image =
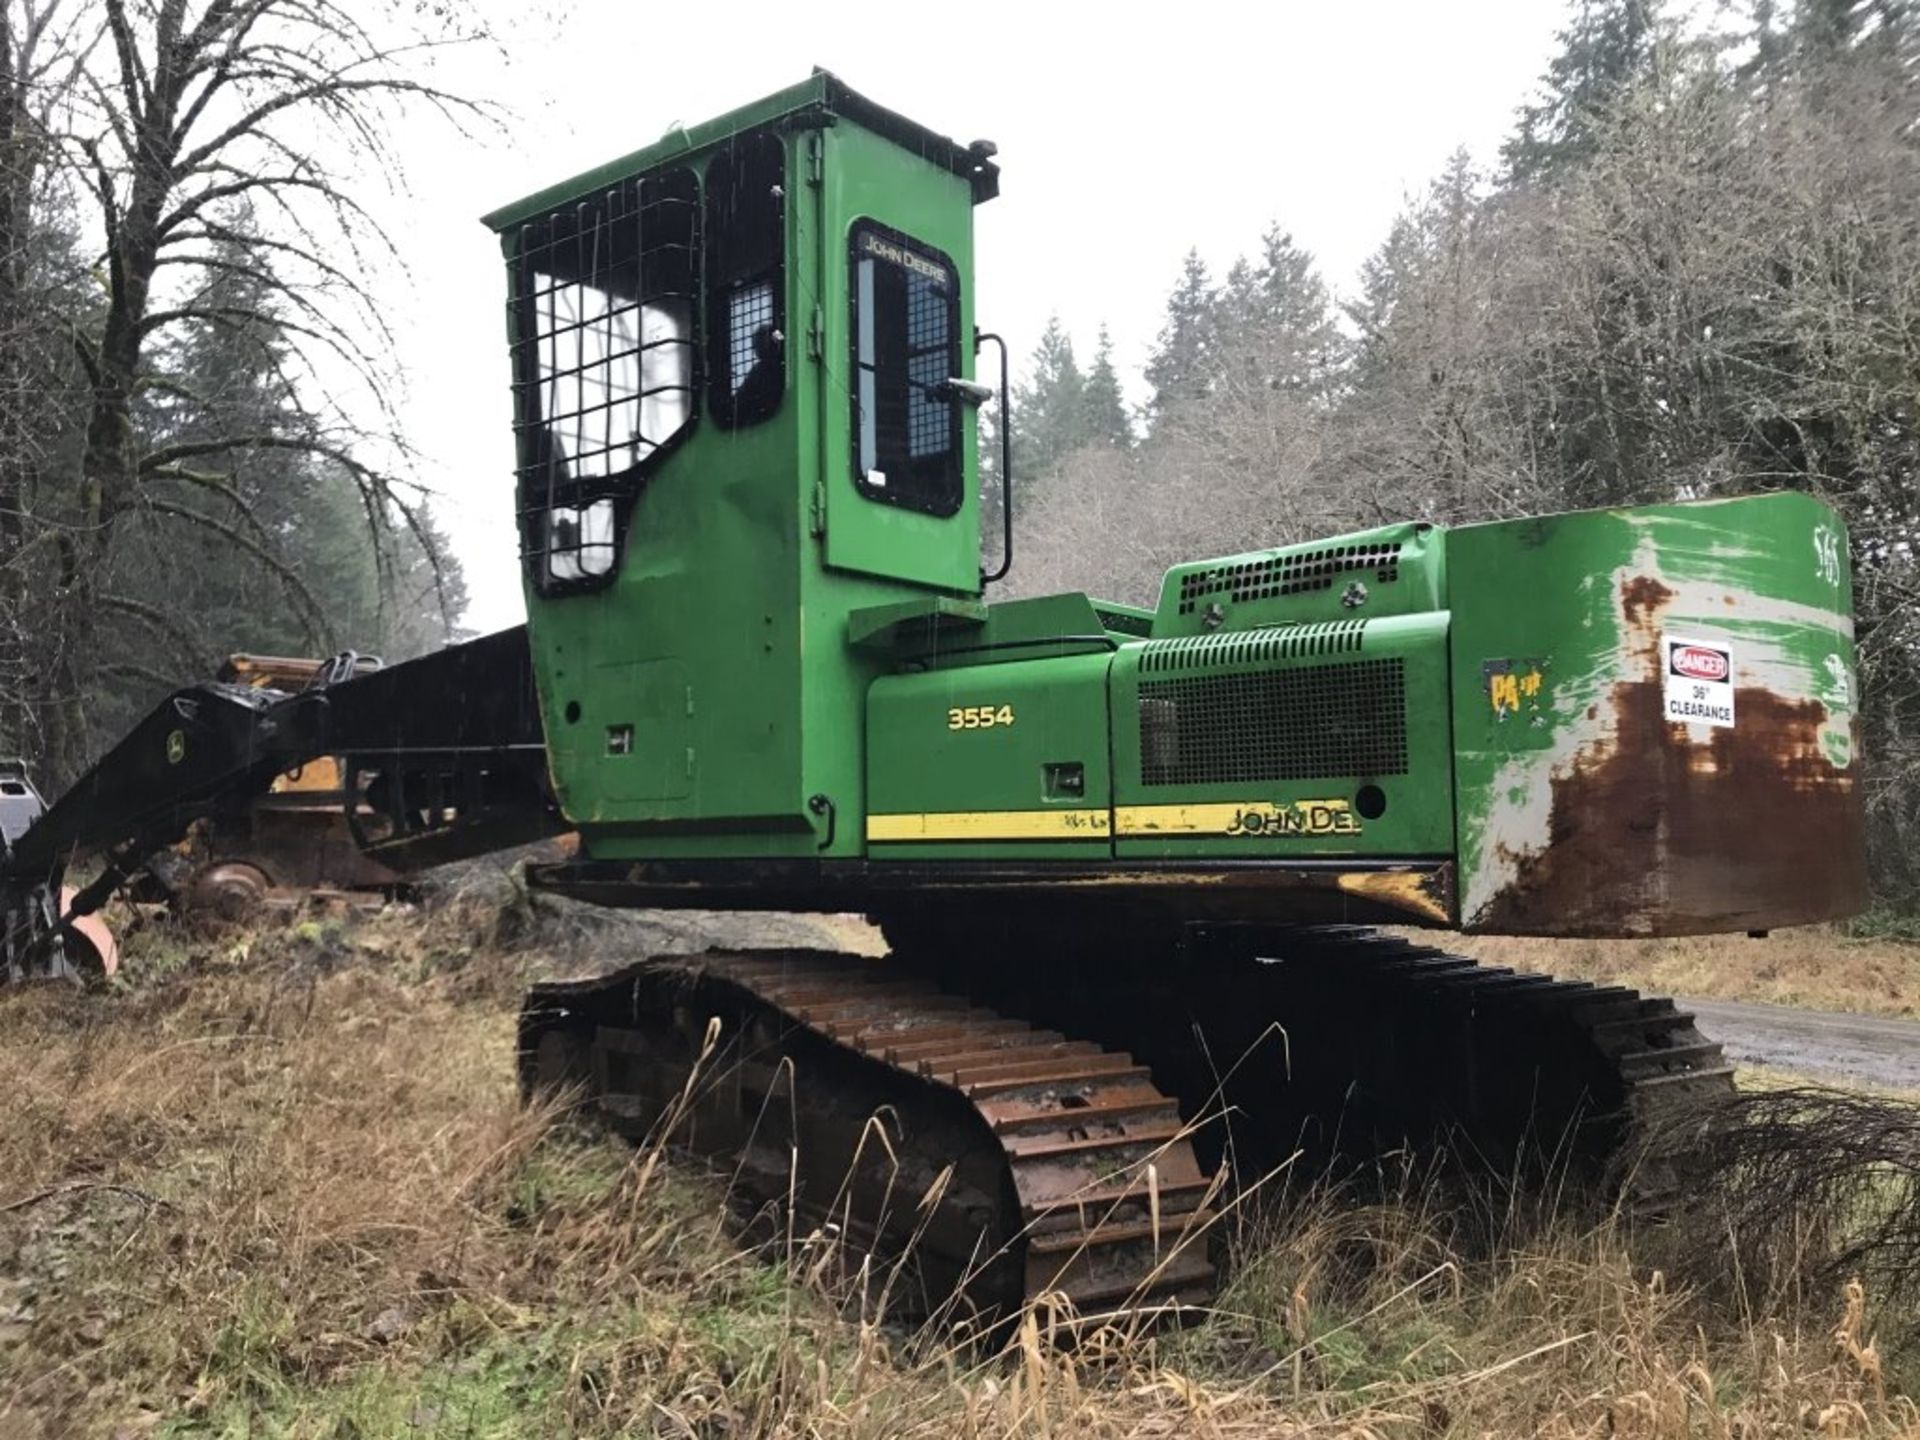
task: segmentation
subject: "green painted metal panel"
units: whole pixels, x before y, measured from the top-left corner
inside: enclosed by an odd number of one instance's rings
[[[799,593],[805,529],[794,461],[800,428],[789,357],[788,392],[775,416],[757,425],[725,431],[700,414],[679,446],[645,480],[634,503],[619,572],[608,589],[553,598],[527,591],[529,623],[557,793],[569,818],[589,832],[596,852],[613,856],[660,843],[713,854],[713,822],[720,818],[748,838],[738,852],[809,853],[814,843],[803,791],[799,731],[803,677]],[[685,157],[698,169],[709,156]]]
[[[825,102],[829,77],[818,72],[800,83],[690,128],[672,127],[657,141],[487,213],[481,223],[502,233],[595,191],[670,164],[704,160],[715,147],[733,137]]]
[[[1090,600],[1083,594],[1071,593],[996,601],[985,608],[984,624],[964,632],[941,631],[922,637],[903,635],[893,654],[898,662],[937,668],[987,666],[1020,662],[1057,655],[1113,651],[1124,639],[1109,632]]]
[[[986,623],[989,609],[983,600],[937,594],[851,612],[848,618],[848,644],[889,656],[938,647],[944,642],[969,644]]]
[[[943,521],[874,503],[851,489],[846,232],[864,214],[912,234],[951,255],[962,280],[960,334],[971,335],[971,210],[982,189],[952,144],[816,79],[492,215],[511,259],[522,220],[647,168],[679,164],[703,175],[718,146],[756,125],[773,125],[786,151],[784,394],[771,418],[727,430],[700,412],[673,452],[656,465],[638,489],[619,573],[605,590],[554,597],[528,592],[529,622],[557,795],[594,855],[602,857],[720,858],[860,854],[866,688],[887,663],[850,645],[849,618],[945,591],[961,602],[978,591],[978,506],[971,424],[965,427],[962,512]],[[884,137],[835,112],[837,107],[884,126]]]
[[[1111,795],[1107,711],[1109,654],[1097,654],[957,668],[881,678],[872,685],[866,714],[870,754],[868,838],[873,859],[1101,859],[1110,854],[1108,827]]]
[[[997,194],[997,169],[986,157],[858,95],[828,72],[817,70],[802,82],[690,128],[674,126],[658,141],[496,209],[483,217],[483,224],[502,232],[623,179],[703,153],[731,138],[764,125],[786,124],[798,130],[843,116],[888,137],[896,145],[967,180],[977,203]]]
[[[862,217],[878,220],[952,256],[961,281],[961,335],[971,335],[972,192],[951,170],[857,125],[841,122],[810,136],[791,270],[805,280],[790,312],[818,330],[819,344],[809,344],[799,374],[796,409],[801,427],[796,460],[807,517],[807,550],[798,579],[805,675],[799,720],[806,798],[817,797],[834,817],[834,843],[817,853],[839,856],[862,854],[867,775],[867,687],[892,667],[893,658],[867,644],[872,611],[890,612],[943,591],[960,602],[946,608],[958,619],[972,613],[971,598],[979,595],[977,469],[971,424],[963,427],[962,511],[945,519],[904,511],[860,495],[853,483],[848,235]]]
[[[1865,900],[1864,829],[1857,776],[1854,654],[1846,534],[1834,512],[1806,495],[1782,495],[1574,514],[1462,528],[1448,535],[1462,920],[1472,929],[1534,934],[1664,934],[1769,928],[1854,914]]]
[[[1369,616],[1419,614],[1443,608],[1445,551],[1440,530],[1427,523],[1401,523],[1317,541],[1175,566],[1165,576],[1151,634],[1158,638]]]
[[[784,153],[784,391],[772,416],[728,430],[704,413],[639,484],[619,573],[593,593],[529,596],[529,625],[556,789],[593,858],[1234,862],[1401,861],[1457,865],[1458,920],[1485,931],[1608,935],[1753,928],[1850,914],[1865,898],[1846,537],[1831,510],[1800,494],[1574,515],[1451,530],[1411,523],[1174,568],[1152,613],[1069,594],[987,604],[980,593],[977,466],[972,425],[963,425],[962,505],[950,518],[878,502],[855,484],[849,248],[856,225],[872,221],[949,257],[960,282],[959,334],[972,334],[972,206],[995,186],[985,160],[818,77],[490,216],[510,257],[528,219],[654,166],[683,165],[703,177],[719,145],[761,126]],[[1432,920],[1446,884],[1417,880],[1416,912]],[[1278,885],[1263,902],[1288,919],[1291,891]]]
[[[1446,614],[1436,612],[1216,634],[1127,645],[1115,660],[1112,689],[1116,854],[1123,859],[1312,859],[1344,856],[1417,858],[1448,855],[1454,845],[1447,704]],[[1373,790],[1385,806],[1369,815],[1361,792]]]

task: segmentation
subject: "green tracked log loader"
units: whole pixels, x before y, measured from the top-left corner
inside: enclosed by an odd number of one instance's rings
[[[521,1078],[530,1091],[573,1084],[616,1130],[645,1136],[672,1113],[678,1141],[728,1160],[744,1189],[832,1221],[862,1248],[910,1257],[919,1293],[994,1312],[1047,1293],[1086,1309],[1204,1301],[1215,1280],[1205,1229],[1225,1186],[1316,1142],[1328,1151],[1451,1142],[1515,1168],[1530,1154],[1597,1179],[1612,1173],[1639,1120],[1715,1097],[1730,1084],[1722,1055],[1669,1000],[1488,967],[1362,928],[1380,923],[1529,936],[1652,936],[1755,931],[1850,916],[1866,893],[1847,535],[1829,507],[1792,492],[1444,527],[1416,521],[1173,568],[1151,610],[1071,594],[992,600],[1012,554],[1014,484],[985,574],[975,408],[1006,391],[1005,353],[976,327],[972,212],[998,189],[993,147],[939,136],[822,74],[490,214],[505,257],[515,480],[528,624],[416,661],[291,692],[202,684],[175,693],[50,809],[18,769],[0,777],[8,977],[85,969],[91,949],[78,925],[150,851],[313,756],[337,756],[356,840],[397,872],[573,829],[578,855],[531,871],[539,887],[600,905],[863,913],[884,930],[888,958],[796,950],[642,957],[616,974],[538,987],[521,1017]],[[67,869],[90,856],[101,871],[62,904]],[[1152,524],[1151,478],[1133,500]]]

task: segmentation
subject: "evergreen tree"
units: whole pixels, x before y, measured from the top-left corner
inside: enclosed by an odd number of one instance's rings
[[[1480,205],[1483,177],[1474,165],[1470,152],[1464,147],[1458,147],[1451,155],[1440,177],[1429,187],[1428,205],[1433,225],[1446,240],[1445,248],[1452,254],[1463,243],[1472,220]]]
[[[1763,90],[1783,67],[1788,57],[1789,44],[1780,22],[1779,6],[1772,0],[1753,0],[1749,11],[1747,36],[1753,48],[1753,54],[1737,73],[1757,90]]]
[[[1119,379],[1113,362],[1111,337],[1104,322],[1100,327],[1095,357],[1086,378],[1083,393],[1084,415],[1083,426],[1088,442],[1125,449],[1131,446],[1134,438]]]
[[[1222,352],[1234,347],[1250,332],[1258,328],[1263,307],[1262,285],[1253,263],[1244,256],[1238,256],[1228,269],[1224,282],[1216,294],[1212,317],[1211,352],[1204,367],[1210,379],[1214,378],[1224,358]]]
[[[1873,54],[1892,58],[1907,64],[1909,76],[1920,55],[1920,8],[1910,0],[1801,0],[1793,6],[1787,41],[1804,61],[1832,60],[1852,53]]]
[[[1463,146],[1452,153],[1442,174],[1396,216],[1379,248],[1362,264],[1360,294],[1342,306],[1364,343],[1389,325],[1400,302],[1419,280],[1441,267],[1458,267],[1482,201],[1482,176]]]
[[[1649,72],[1661,23],[1661,0],[1579,0],[1571,23],[1558,34],[1560,52],[1549,64],[1536,100],[1520,107],[1515,134],[1501,148],[1508,175],[1518,183],[1548,179],[1575,166],[1593,154],[1598,143],[1594,126],[1610,102],[1625,88]]]
[[[1033,353],[1029,376],[1015,388],[1013,411],[1016,480],[1032,480],[1054,469],[1063,458],[1087,442],[1085,380],[1074,354],[1072,341],[1056,314],[1052,316]]]
[[[1184,260],[1181,275],[1166,304],[1166,317],[1144,375],[1152,391],[1148,406],[1152,426],[1158,426],[1171,414],[1199,400],[1206,392],[1215,327],[1217,294],[1206,265],[1197,249],[1190,250]]]
[[[1361,265],[1359,294],[1342,306],[1357,336],[1355,360],[1356,382],[1364,385],[1385,363],[1393,341],[1396,317],[1427,266],[1419,207],[1410,207],[1395,218],[1384,241]]]
[[[1329,291],[1317,272],[1312,254],[1293,243],[1292,236],[1275,224],[1263,236],[1261,261],[1258,272],[1262,330],[1266,339],[1267,385],[1297,391],[1320,390],[1329,382],[1342,361],[1345,345],[1336,320]]]
[[[1751,0],[1747,27],[1737,38],[1748,57],[1732,71],[1746,100],[1756,105],[1783,100],[1786,89],[1821,95],[1845,94],[1857,90],[1861,81],[1873,75],[1895,88],[1910,87],[1920,75],[1920,4],[1912,0],[1798,0],[1783,6],[1772,0]],[[1890,135],[1911,138],[1913,111],[1895,111]]]
[[[1830,56],[1858,47],[1873,37],[1884,37],[1899,30],[1911,7],[1902,0],[1797,0],[1792,7],[1787,31],[1790,43],[1806,57]]]
[[[1213,353],[1208,366],[1214,382],[1235,389],[1268,390],[1323,395],[1343,362],[1345,347],[1327,287],[1317,273],[1312,255],[1294,243],[1290,234],[1275,223],[1264,232],[1258,260],[1238,259],[1230,270],[1216,307]]]
[[[979,489],[983,571],[990,571],[998,566],[1003,550],[1005,485],[1002,467],[1001,427],[1005,422],[1000,403],[996,402],[975,409],[979,467]]]

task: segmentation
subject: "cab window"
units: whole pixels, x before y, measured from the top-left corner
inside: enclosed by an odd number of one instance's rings
[[[960,375],[958,272],[946,256],[896,231],[868,221],[855,226],[850,241],[853,384],[851,388],[854,475],[858,489],[870,499],[939,516],[951,516],[961,507],[962,483],[960,407],[944,392],[944,381]]]
[[[705,202],[709,320],[708,399],[710,414],[723,427],[745,426],[768,418],[778,411],[785,386],[784,250],[785,246],[785,150],[779,136],[763,131],[740,137],[715,156],[706,173]]]
[[[514,316],[513,372],[523,553],[538,589],[547,593],[604,585],[615,573],[624,521],[644,474],[687,432],[694,418],[695,234],[699,193],[691,171],[678,170],[626,181],[523,226],[511,267]]]

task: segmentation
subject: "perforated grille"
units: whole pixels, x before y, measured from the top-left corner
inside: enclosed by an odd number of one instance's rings
[[[1141,683],[1138,695],[1143,784],[1200,784],[1397,775],[1407,772],[1407,748],[1403,661],[1392,658],[1248,673],[1197,675]]]
[[[695,375],[694,309],[697,286],[698,190],[692,172],[678,170],[614,185],[578,203],[565,205],[521,227],[510,266],[518,488],[523,559],[543,594],[605,584],[615,572],[629,509],[643,474],[694,421]]]
[[[517,428],[532,441],[522,449],[521,479],[542,487],[621,474],[665,444],[690,421],[693,377],[693,257],[696,209],[693,177],[681,171],[643,181],[628,181],[524,226],[513,276],[520,323],[514,347]]]
[[[706,170],[703,203],[705,240],[708,394],[712,417],[724,428],[746,427],[771,417],[779,409],[785,387],[785,247],[786,143],[779,134],[764,130],[731,137],[713,156]]]
[[[853,459],[856,485],[867,498],[940,516],[954,514],[963,499],[960,410],[943,383],[960,372],[958,271],[944,255],[902,234],[862,220],[854,228],[850,242]]]
[[[1181,578],[1179,613],[1192,613],[1198,601],[1225,593],[1231,601],[1239,602],[1330,589],[1338,578],[1358,572],[1371,572],[1376,583],[1390,583],[1398,579],[1399,541],[1333,546],[1312,551],[1289,553],[1192,572]]]

